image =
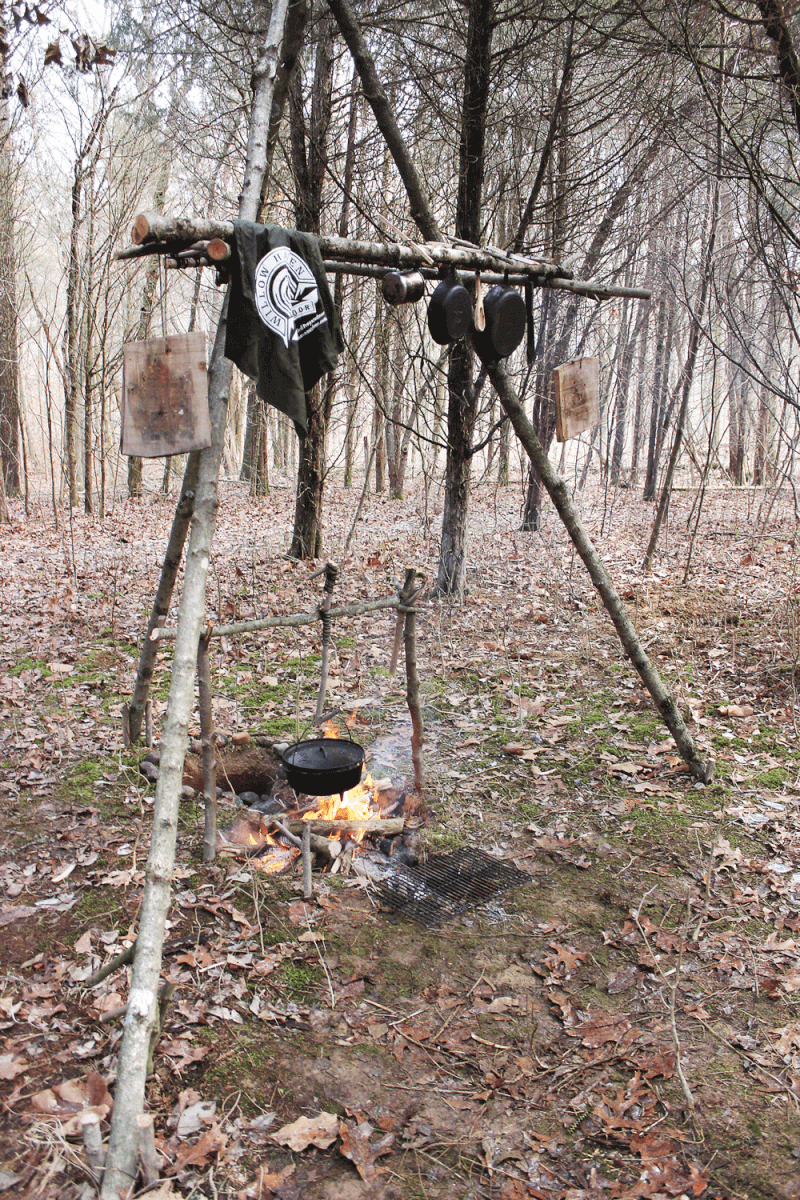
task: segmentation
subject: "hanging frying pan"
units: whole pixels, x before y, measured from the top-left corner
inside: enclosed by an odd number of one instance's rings
[[[445,345],[455,342],[464,336],[472,321],[472,306],[468,290],[453,278],[447,278],[440,281],[431,296],[427,312],[428,327],[433,339],[437,344]]]
[[[527,320],[525,303],[517,289],[505,282],[491,288],[484,298],[485,327],[483,331],[474,331],[473,340],[476,351],[484,363],[496,362],[509,356],[519,345],[525,333]]]

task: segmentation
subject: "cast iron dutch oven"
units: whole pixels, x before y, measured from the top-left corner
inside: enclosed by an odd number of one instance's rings
[[[470,297],[465,287],[451,277],[440,281],[431,296],[427,312],[428,327],[433,339],[437,344],[444,345],[457,341],[464,336],[472,321],[472,307]]]
[[[287,780],[296,792],[314,796],[334,795],[352,789],[360,782],[365,753],[363,747],[350,740],[330,738],[316,738],[300,741],[288,747],[280,756],[287,768]]]
[[[527,318],[525,302],[519,292],[511,284],[500,283],[491,288],[484,297],[485,330],[473,332],[473,340],[476,352],[484,363],[495,362],[507,357],[518,347],[525,333]]]

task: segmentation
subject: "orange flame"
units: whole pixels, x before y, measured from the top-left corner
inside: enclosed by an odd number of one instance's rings
[[[378,815],[378,807],[376,803],[377,790],[371,777],[367,774],[362,781],[342,796],[338,794],[326,797],[318,797],[316,808],[303,814],[302,820],[317,820],[366,821]],[[363,839],[364,831],[356,829],[350,832],[354,841],[359,842]],[[341,839],[343,831],[334,829],[328,836],[335,839]]]

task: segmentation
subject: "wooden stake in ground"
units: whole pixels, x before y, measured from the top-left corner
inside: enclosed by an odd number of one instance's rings
[[[417,671],[416,646],[416,611],[411,607],[419,592],[417,584],[417,573],[409,568],[406,572],[403,588],[399,598],[409,607],[405,614],[404,639],[407,691],[407,701],[412,723],[412,758],[415,792],[420,796],[423,788],[421,749],[424,738],[422,714],[419,692],[419,679]]]
[[[502,365],[496,364],[489,367],[490,378],[518,437],[538,473],[560,516],[578,553],[582,559],[622,642],[623,647],[651,695],[660,714],[676,743],[679,753],[697,778],[707,783],[713,776],[713,764],[701,759],[673,698],[668,694],[656,669],[644,650],[623,603],[585,528],[563,480],[558,477],[519,401],[510,378]]]
[[[124,1033],[119,1054],[113,1118],[101,1194],[104,1200],[117,1200],[132,1193],[137,1175],[138,1143],[137,1116],[142,1112],[151,1035],[158,1019],[157,995],[166,918],[170,906],[180,794],[193,700],[198,645],[205,612],[206,582],[218,503],[217,484],[224,442],[231,367],[224,354],[228,302],[223,305],[209,369],[209,403],[213,445],[199,454],[195,509],[187,554],[167,712],[162,736],[160,773],[156,789],[152,831]],[[286,20],[288,0],[275,0],[266,37],[253,74],[254,95],[250,121],[245,171],[239,207],[239,218],[253,221],[258,218],[266,166],[267,142],[278,56]]]

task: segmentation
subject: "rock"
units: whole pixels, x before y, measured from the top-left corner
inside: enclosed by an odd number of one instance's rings
[[[139,763],[139,772],[151,783],[157,782],[159,776],[159,768],[145,759]]]
[[[279,755],[283,753],[288,747],[290,743],[284,742],[277,742],[272,747],[275,753]]]
[[[250,808],[265,815],[273,815],[285,813],[284,807],[279,800],[273,797],[261,797],[253,803],[249,805]]]
[[[183,785],[181,791],[181,799],[189,801],[193,800],[195,797],[195,789],[188,785]]]
[[[233,734],[231,740],[234,745],[238,746],[250,744],[252,740],[249,733],[243,731]]]
[[[259,803],[261,798],[255,793],[251,791],[246,791],[238,793],[238,798],[241,804],[246,807],[253,807]]]
[[[217,746],[221,747],[225,747],[228,742],[228,738],[225,734],[217,732],[216,737],[216,742]]]
[[[160,754],[157,750],[152,750],[146,754],[143,761],[150,763],[158,767],[160,766]]]

